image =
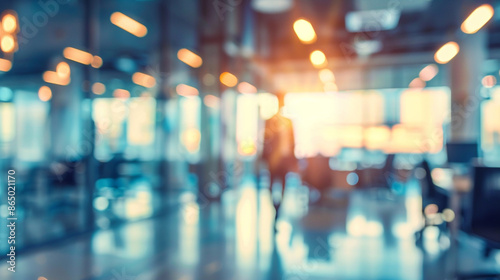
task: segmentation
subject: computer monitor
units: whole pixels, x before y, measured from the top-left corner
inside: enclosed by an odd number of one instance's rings
[[[494,243],[500,246],[500,216],[497,214],[500,213],[500,167],[492,167],[482,166],[478,164],[474,164],[474,184],[470,195],[471,197],[470,204],[466,212],[465,227],[467,231],[475,235],[484,239],[489,243]]]
[[[477,142],[451,142],[446,144],[446,149],[447,153],[448,163],[455,164],[469,164],[473,158],[478,158],[478,146]]]

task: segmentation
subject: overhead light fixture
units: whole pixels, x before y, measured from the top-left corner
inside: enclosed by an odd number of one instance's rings
[[[431,80],[436,76],[438,72],[438,68],[437,65],[433,64],[429,64],[420,71],[419,75],[420,79],[426,82]]]
[[[238,91],[243,94],[250,94],[255,93],[257,92],[257,88],[251,84],[247,82],[240,82],[237,87]]]
[[[178,59],[188,65],[194,68],[198,68],[202,65],[203,61],[201,57],[193,52],[187,49],[183,48],[178,51],[177,54]]]
[[[122,89],[115,89],[113,93],[113,96],[117,98],[121,98],[126,99],[130,97],[130,92],[128,90]]]
[[[297,36],[302,43],[306,44],[310,44],[315,42],[317,38],[315,31],[311,23],[308,21],[304,19],[299,19],[294,22],[293,27],[294,30]]]
[[[59,62],[56,67],[56,72],[59,76],[59,77],[64,79],[65,78],[69,78],[71,72],[69,64],[63,61],[61,62]]]
[[[380,31],[385,30],[391,30],[396,28],[400,17],[401,11],[396,9],[386,9],[382,10],[368,10],[348,12],[345,17],[345,21],[346,29],[350,32]]]
[[[467,34],[473,34],[480,30],[494,15],[494,8],[488,4],[484,4],[475,9],[464,21],[461,26],[462,31]]]
[[[327,62],[325,54],[322,51],[318,50],[314,50],[310,55],[310,60],[313,65],[318,68],[323,67],[327,64]]]
[[[324,83],[331,82],[335,82],[335,77],[333,72],[329,69],[323,69],[319,71],[319,76],[320,80]]]
[[[13,11],[8,11],[8,12],[4,14],[1,20],[2,29],[7,33],[15,33],[18,29],[18,21],[17,17]]]
[[[43,74],[43,79],[45,82],[63,86],[67,85],[70,83],[70,79],[69,76],[64,78],[60,76],[57,72],[53,71],[45,71]]]
[[[15,40],[13,36],[9,34],[6,34],[1,37],[0,46],[2,51],[6,53],[10,53],[14,52],[15,48],[16,48],[16,44]]]
[[[147,33],[148,31],[145,25],[144,25],[124,14],[120,12],[115,12],[111,15],[110,19],[113,24],[138,37],[144,37]]]
[[[447,63],[457,55],[459,51],[459,46],[456,42],[450,41],[441,47],[435,54],[434,58],[437,63],[441,64],[445,64]]]
[[[217,108],[219,106],[220,98],[216,96],[212,95],[206,95],[204,98],[204,104],[208,107],[213,108]]]
[[[233,87],[237,85],[238,81],[237,77],[234,75],[228,72],[223,72],[220,76],[220,82],[226,86],[229,87]]]
[[[95,68],[100,68],[102,66],[103,62],[102,58],[99,56],[95,55],[95,57],[94,55],[91,63],[91,66]]]
[[[483,78],[481,82],[482,84],[485,88],[491,88],[496,85],[497,81],[495,77],[496,76],[490,75],[488,75],[484,77]]]
[[[45,102],[50,100],[52,97],[52,93],[51,89],[47,86],[43,86],[39,88],[38,95],[40,100]]]
[[[12,67],[12,63],[11,61],[6,59],[0,58],[0,71],[5,72],[9,71]]]
[[[420,88],[424,88],[426,86],[426,82],[421,79],[421,78],[418,77],[414,79],[410,82],[409,87],[410,88],[415,88],[419,89]]]
[[[140,85],[145,87],[150,88],[154,87],[156,85],[156,81],[154,77],[145,73],[137,72],[133,74],[132,79],[132,80],[135,84]]]
[[[180,84],[176,86],[176,92],[180,95],[185,97],[198,96],[199,94],[199,90],[194,87],[184,84]]]
[[[106,89],[105,85],[103,83],[97,82],[93,84],[91,90],[92,88],[92,92],[97,95],[101,95],[105,93]]]
[[[251,4],[253,9],[256,11],[263,13],[281,13],[287,11],[291,9],[293,5],[293,0],[252,0]]]
[[[68,59],[85,65],[89,65],[92,63],[93,59],[93,55],[87,52],[71,47],[66,47],[63,51],[63,56]]]

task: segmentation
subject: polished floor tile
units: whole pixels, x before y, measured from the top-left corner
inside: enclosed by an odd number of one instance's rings
[[[276,226],[277,234],[274,229],[274,211],[271,193],[267,190],[257,190],[254,184],[249,183],[224,193],[220,202],[199,203],[194,193],[187,192],[177,195],[178,207],[166,215],[124,224],[117,227],[99,230],[93,234],[74,239],[62,244],[56,243],[36,251],[18,256],[17,273],[7,272],[5,262],[0,267],[0,279],[36,279],[41,276],[49,280],[70,279],[136,280],[171,279],[185,280],[198,279],[235,279],[239,280],[272,279],[304,280],[327,279],[452,279],[458,267],[462,270],[473,270],[481,267],[499,269],[494,257],[487,260],[482,259],[479,244],[454,247],[447,234],[439,234],[434,227],[425,232],[426,239],[421,247],[416,246],[413,233],[419,221],[419,197],[414,195],[395,195],[385,190],[373,191],[354,191],[330,195],[318,204],[309,204],[309,190],[301,186],[287,187]]]

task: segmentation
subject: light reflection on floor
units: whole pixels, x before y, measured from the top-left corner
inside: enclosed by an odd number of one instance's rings
[[[449,244],[430,229],[426,232],[425,253],[414,244],[413,232],[420,222],[420,197],[414,193],[395,195],[386,190],[371,190],[353,191],[349,195],[327,199],[319,205],[308,205],[309,190],[296,182],[287,186],[277,227],[279,232],[274,233],[274,211],[271,194],[267,189],[257,190],[255,181],[250,178],[242,183],[238,189],[224,192],[220,203],[198,203],[196,195],[188,191],[176,196],[181,205],[175,212],[158,218],[130,223],[117,228],[101,230],[94,234],[71,243],[19,257],[17,274],[6,274],[5,264],[0,264],[0,279],[36,279],[41,276],[51,279],[104,279],[108,280],[187,279],[297,279],[441,279],[448,269],[440,256],[444,256]],[[139,201],[131,208],[142,208],[145,201],[151,197],[137,193],[133,197]],[[132,209],[139,212],[145,209]]]

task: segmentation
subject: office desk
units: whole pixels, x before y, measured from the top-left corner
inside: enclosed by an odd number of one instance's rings
[[[456,174],[454,173],[453,169],[443,168],[436,168],[431,171],[431,175],[434,182],[438,189],[444,192],[448,196],[450,209],[454,212],[455,218],[449,224],[450,236],[452,239],[456,239],[460,225],[462,204],[463,196],[470,192],[472,188],[472,181],[470,175]]]

